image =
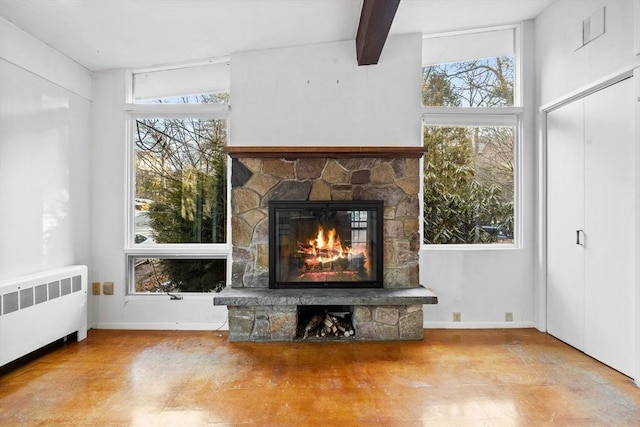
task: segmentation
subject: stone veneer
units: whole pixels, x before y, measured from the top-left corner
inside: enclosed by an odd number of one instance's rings
[[[298,157],[277,157],[244,155],[232,157],[231,223],[232,227],[232,275],[231,288],[268,288],[269,272],[269,237],[268,204],[270,200],[384,200],[383,242],[384,248],[383,288],[410,288],[419,286],[419,266],[418,253],[420,244],[419,225],[419,155],[402,156],[402,150],[397,148],[395,156],[369,157],[365,155],[338,157],[305,156],[304,152]],[[288,341],[294,339],[297,320],[297,306],[282,305],[229,306],[230,339],[238,341]],[[422,306],[418,304],[406,305],[353,305],[353,321],[356,328],[356,340],[422,339]],[[294,290],[299,293],[306,290]]]

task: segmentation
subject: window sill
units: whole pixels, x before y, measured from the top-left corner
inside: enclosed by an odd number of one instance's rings
[[[125,254],[129,256],[168,257],[194,257],[192,256],[218,258],[230,256],[231,250],[229,243],[211,244],[196,244],[159,244],[149,245],[141,244],[125,248]]]
[[[520,245],[515,243],[513,244],[477,244],[473,245],[469,244],[439,244],[421,245],[420,252],[445,251],[464,251],[468,252],[487,251],[510,251],[522,249]]]
[[[211,301],[211,298],[219,293],[213,292],[202,293],[196,292],[191,292],[181,293],[177,292],[170,294],[177,296],[177,299],[172,299],[171,296],[166,293],[133,293],[125,295],[124,302],[125,304],[130,301],[135,301],[154,300],[165,299],[169,301],[178,303],[182,301]]]

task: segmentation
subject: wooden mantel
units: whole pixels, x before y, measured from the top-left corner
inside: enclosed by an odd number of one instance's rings
[[[223,149],[230,157],[235,158],[348,158],[421,158],[426,151],[426,147],[406,147],[376,146],[360,147],[300,146],[294,147],[272,146],[228,146]]]

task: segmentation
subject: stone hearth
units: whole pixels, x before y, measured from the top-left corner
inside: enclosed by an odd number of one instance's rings
[[[351,305],[356,333],[354,339],[379,340],[422,339],[422,304],[437,303],[437,298],[419,285],[419,270],[418,253],[420,244],[419,225],[419,159],[424,151],[421,147],[329,148],[227,147],[232,160],[231,220],[232,228],[232,280],[230,286],[214,298],[214,304],[229,306],[230,341],[289,341],[294,339],[297,325],[298,307],[302,305],[324,305],[322,298],[331,298],[332,304]],[[347,297],[344,290],[269,290],[268,219],[268,204],[270,200],[384,200],[384,254],[383,289],[353,289],[347,291],[363,293],[358,300],[355,294]],[[413,288],[413,294],[394,297],[392,290],[401,291],[406,288]],[[249,298],[256,290],[263,298]]]
[[[215,305],[227,305],[229,309],[230,337],[231,341],[289,341],[295,336],[300,306],[327,306],[346,305],[351,306],[352,318],[357,334],[353,339],[366,340],[413,340],[422,338],[422,304],[437,304],[437,297],[423,287],[410,288],[368,289],[310,289],[302,291],[295,289],[267,289],[255,288],[225,289],[214,300]]]

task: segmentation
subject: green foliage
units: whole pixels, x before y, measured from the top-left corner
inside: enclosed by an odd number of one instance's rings
[[[226,156],[222,150],[226,141],[226,121],[201,119],[146,119],[137,121],[136,162],[136,197],[152,200],[149,211],[150,225],[153,231],[153,238],[157,244],[173,244],[224,243],[226,239],[227,186],[226,181]],[[197,259],[170,259],[163,259],[153,266],[162,271],[155,275],[158,289],[167,291],[204,292],[221,289],[224,285],[226,274],[225,260]],[[203,97],[202,102],[220,102],[214,97]]]
[[[149,211],[151,227],[155,230],[155,239],[157,243],[215,243],[224,242],[226,229],[226,187],[225,170],[224,166],[212,176],[193,170],[181,172],[182,179],[176,179],[168,180],[163,199],[152,204]]]
[[[136,292],[168,293],[177,292],[218,292],[225,286],[226,259],[176,259],[148,258],[136,263]]]
[[[187,260],[175,259],[161,259],[160,263],[163,271],[170,279],[169,283],[164,286],[170,286],[165,290],[168,292],[218,292],[225,286],[226,274],[226,260],[214,259],[191,259]]]
[[[500,186],[494,185],[484,185],[475,178],[475,171],[473,167],[473,153],[466,128],[434,127],[425,129],[424,139],[425,145],[428,149],[425,159],[424,176],[424,199],[425,243],[489,243],[496,242],[498,237],[491,227],[500,227],[504,230],[512,228],[512,202],[502,202]]]
[[[436,67],[426,67],[423,71],[422,93],[423,103],[424,105],[435,106],[460,106],[460,100],[451,86],[447,72]]]
[[[424,145],[427,149],[424,164],[424,242],[431,244],[460,244],[491,243],[513,236],[513,130],[494,127],[479,128],[424,126]],[[507,105],[513,102],[512,80],[505,73],[510,72],[510,59],[496,57],[495,61],[471,61],[425,68],[423,75],[423,101],[425,105],[455,107],[480,105],[484,106]]]

